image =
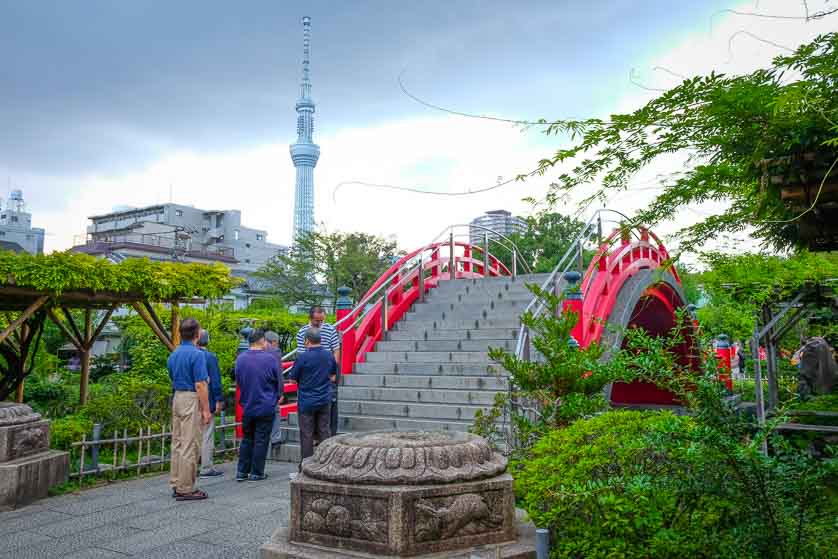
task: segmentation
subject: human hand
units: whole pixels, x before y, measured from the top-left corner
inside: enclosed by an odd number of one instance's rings
[[[330,375],[330,380],[332,383],[336,383],[336,378],[337,378],[335,374],[331,374],[333,375]]]
[[[212,420],[213,414],[208,411],[209,410],[205,410],[203,411],[202,412],[202,420],[204,425],[208,425]]]

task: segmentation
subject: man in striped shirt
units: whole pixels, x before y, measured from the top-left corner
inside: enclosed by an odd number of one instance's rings
[[[338,365],[338,373],[335,381],[332,385],[332,399],[330,423],[330,430],[332,437],[338,433],[338,385],[340,381],[340,338],[339,334],[334,326],[325,322],[325,313],[322,307],[318,306],[312,306],[309,311],[309,323],[300,328],[296,336],[297,348],[298,354],[306,351],[305,344],[305,335],[309,328],[315,328],[319,330],[321,341],[321,346],[325,349],[332,352]]]

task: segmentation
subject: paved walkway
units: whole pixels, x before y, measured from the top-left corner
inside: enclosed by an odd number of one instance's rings
[[[209,500],[194,502],[178,502],[172,499],[165,475],[114,484],[73,494],[45,499],[27,507],[0,514],[0,558],[20,559],[60,557],[64,559],[104,559],[134,557],[153,559],[219,559],[256,558],[258,549],[280,524],[287,525],[289,504],[289,472],[296,470],[297,465],[269,462],[266,471],[270,478],[261,482],[234,482],[235,465],[230,463],[220,466],[226,476],[210,480],[200,480],[200,486],[209,493]]]

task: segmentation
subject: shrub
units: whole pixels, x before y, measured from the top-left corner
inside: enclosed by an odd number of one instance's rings
[[[613,411],[588,419],[579,420],[567,428],[555,430],[540,440],[531,450],[529,460],[513,462],[518,500],[538,526],[550,526],[554,557],[627,558],[717,556],[726,543],[718,534],[719,525],[727,522],[731,511],[728,502],[706,496],[687,500],[686,493],[667,481],[695,470],[695,464],[687,448],[674,445],[663,449],[653,441],[680,437],[696,427],[691,419],[666,412]]]
[[[94,422],[83,416],[79,415],[69,415],[62,418],[52,420],[50,426],[51,448],[69,451],[73,443],[80,441],[84,435],[90,436]]]

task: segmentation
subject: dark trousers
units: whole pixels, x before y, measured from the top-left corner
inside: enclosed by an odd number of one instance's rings
[[[330,435],[334,436],[338,434],[338,401],[336,397],[331,403],[330,414]]]
[[[240,477],[250,474],[259,476],[264,475],[264,467],[272,428],[275,416],[273,414],[264,416],[243,416],[242,421],[243,438],[240,446],[237,472]]]
[[[326,405],[304,412],[298,413],[301,447],[301,460],[307,458],[313,455],[315,433],[318,440],[322,441],[330,437],[331,403]]]

